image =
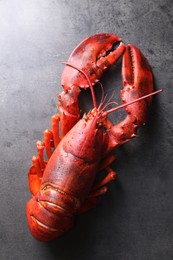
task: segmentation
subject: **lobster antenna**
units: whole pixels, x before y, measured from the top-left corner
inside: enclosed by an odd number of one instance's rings
[[[106,116],[112,112],[116,111],[127,106],[139,101],[149,97],[157,94],[163,91],[161,88],[160,90],[153,92],[149,94],[145,95],[130,102],[126,104],[123,104],[114,108],[110,109],[103,113],[103,116]]]
[[[104,105],[101,110],[101,111],[105,111],[103,110],[108,106],[112,104],[116,104],[117,106],[118,103],[114,101],[110,101],[112,100],[115,93],[115,91],[114,91],[108,100],[105,105],[103,104]],[[105,100],[103,101],[105,101],[107,96],[105,94]]]
[[[101,82],[98,82],[100,86],[101,90],[101,98],[100,103],[98,109],[99,111],[99,109],[102,105],[104,101],[104,91],[103,86]]]
[[[84,75],[89,85],[91,92],[93,102],[94,108],[97,108],[97,104],[95,95],[93,87],[91,82],[89,78],[85,72],[79,68],[75,66],[70,63],[66,62],[61,62],[61,63],[73,68],[77,70]]]

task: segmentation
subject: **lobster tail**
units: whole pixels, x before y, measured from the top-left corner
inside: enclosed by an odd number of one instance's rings
[[[61,198],[62,203],[59,203],[60,205],[55,204],[51,201],[46,200],[46,198],[48,194],[43,194],[45,193],[41,190],[37,195],[32,198],[27,204],[27,209],[26,209],[29,228],[33,236],[38,240],[44,242],[51,240],[58,237],[62,235],[71,228],[73,227],[74,219],[73,214],[71,214],[69,209],[65,209],[61,204],[67,205],[68,204],[67,200],[64,204],[63,202],[63,198]],[[56,193],[53,190],[51,191],[48,192]]]

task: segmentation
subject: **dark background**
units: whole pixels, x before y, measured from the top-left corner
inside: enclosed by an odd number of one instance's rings
[[[172,41],[173,37],[173,0],[133,0],[129,1],[121,0],[82,1],[20,0],[0,0],[0,142],[1,146],[0,159],[0,259],[50,259],[69,260],[78,259],[91,260],[95,259],[140,260],[168,260],[173,259],[173,175],[172,170],[173,156],[173,132],[172,109],[173,95],[172,91],[173,79],[172,67],[173,53]],[[25,205],[31,196],[28,190],[27,181],[27,173],[31,163],[31,156],[36,154],[35,143],[38,139],[42,139],[43,130],[50,127],[51,116],[56,113],[57,93],[62,91],[60,83],[60,78],[64,67],[60,62],[67,59],[74,47],[82,40],[89,35],[103,31],[118,34],[126,44],[132,43],[139,47],[148,59],[152,68],[155,80],[155,89],[163,88],[164,92],[155,97],[147,126],[140,131],[140,137],[118,149],[118,159],[112,167],[118,172],[117,180],[109,186],[109,192],[102,198],[102,203],[93,210],[77,218],[75,227],[64,236],[47,244],[36,241],[29,233],[25,216]],[[121,63],[117,63],[116,67],[105,74],[103,81],[105,92],[109,89],[109,93],[116,89],[115,101],[118,100],[121,83]],[[88,107],[87,100],[83,97],[83,108]],[[120,120],[120,115],[115,113],[112,118]]]

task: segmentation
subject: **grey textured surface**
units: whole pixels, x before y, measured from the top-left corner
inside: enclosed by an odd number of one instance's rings
[[[173,175],[172,171],[173,157],[173,123],[172,119],[173,81],[172,65],[173,55],[173,0],[133,0],[129,1],[121,0],[80,1],[20,0],[0,0],[0,141],[1,145],[0,168],[0,196],[1,200],[0,221],[0,259],[44,259],[51,259],[70,260],[74,259],[93,260],[115,259],[120,260],[173,260]],[[101,204],[93,210],[77,218],[75,228],[61,238],[46,244],[35,241],[29,233],[25,216],[25,204],[30,198],[27,183],[27,175],[32,155],[36,153],[35,148],[36,140],[41,139],[43,130],[50,127],[50,118],[56,111],[56,93],[62,91],[60,84],[60,78],[63,68],[60,62],[67,59],[72,50],[81,40],[90,35],[101,31],[106,31],[120,35],[125,43],[132,43],[139,47],[148,59],[153,71],[156,89],[163,88],[164,92],[154,99],[148,125],[142,130],[139,138],[119,149],[119,159],[114,165],[114,169],[119,173],[116,183],[110,185],[109,191],[104,197]],[[104,77],[105,89],[113,90],[115,86],[120,86],[119,66],[114,75],[110,72]]]

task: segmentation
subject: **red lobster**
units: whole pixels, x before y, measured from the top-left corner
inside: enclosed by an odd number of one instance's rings
[[[33,164],[28,173],[30,191],[33,195],[32,199],[27,203],[27,217],[31,233],[37,239],[41,241],[47,241],[60,236],[67,231],[73,226],[75,215],[88,210],[96,205],[101,195],[107,191],[107,184],[116,178],[116,173],[111,169],[110,165],[116,158],[113,149],[127,142],[136,136],[137,129],[145,124],[148,112],[152,99],[151,95],[158,93],[159,91],[153,93],[153,81],[151,69],[146,59],[139,49],[132,45],[125,46],[119,37],[115,35],[107,33],[102,33],[93,35],[81,42],[74,50],[70,56],[63,73],[61,81],[64,91],[57,96],[59,100],[58,105],[60,113],[52,117],[52,130],[46,130],[44,133],[44,141],[38,141],[36,145],[37,147],[38,155],[32,158]],[[93,88],[94,84],[99,80],[105,70],[112,66],[123,54],[122,67],[122,79],[124,88],[121,92],[121,96],[123,105],[106,110],[107,106],[112,102],[106,102],[103,93],[101,101],[98,106],[97,104]],[[90,88],[92,96],[94,107],[80,119],[80,109],[78,103],[78,98],[82,88]],[[120,123],[113,125],[107,117],[109,113],[115,111],[123,106],[127,114],[126,118]],[[96,173],[104,169],[108,174],[100,181],[96,181]],[[119,46],[114,50],[112,46],[118,42]],[[61,128],[62,137],[60,137],[59,130],[59,124]],[[46,151],[47,161],[44,156],[44,151]]]

